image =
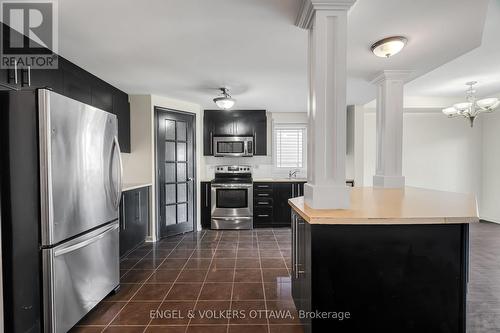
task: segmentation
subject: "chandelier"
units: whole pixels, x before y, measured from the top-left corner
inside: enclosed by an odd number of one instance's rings
[[[475,95],[477,93],[473,86],[478,83],[476,81],[472,81],[465,84],[469,87],[466,92],[466,102],[458,103],[450,107],[443,109],[442,112],[450,118],[455,117],[463,117],[468,119],[472,128],[474,124],[474,121],[479,114],[485,112],[491,112],[499,106],[500,102],[498,98],[486,98],[478,100]]]

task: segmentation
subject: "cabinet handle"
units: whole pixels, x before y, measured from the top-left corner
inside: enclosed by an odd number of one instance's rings
[[[142,217],[141,200],[141,193],[139,190],[138,195],[138,212],[139,210],[138,219],[140,221],[142,221]]]
[[[299,264],[298,261],[298,218],[295,214],[294,220],[295,228],[295,238],[294,242],[295,254],[295,278],[298,279],[298,274],[299,276],[298,269]]]
[[[254,131],[254,154],[256,155],[257,142],[257,138],[256,131]]]
[[[210,135],[210,155],[213,155],[213,133],[211,130]]]
[[[292,193],[292,198],[295,198],[295,184],[292,183],[291,185]]]
[[[123,196],[122,197],[122,229],[125,230],[126,228],[126,223],[125,206],[125,197],[126,199],[125,195]]]
[[[14,61],[14,82],[17,86],[18,82],[17,66],[17,61]]]
[[[32,86],[31,85],[31,66],[28,66],[27,70],[28,80],[28,87]]]
[[[269,215],[267,214],[259,214],[258,217],[269,217]]]
[[[257,185],[258,188],[269,188],[269,185]]]
[[[206,194],[205,201],[205,207],[207,208],[209,207],[208,200],[209,191],[208,190],[208,186],[209,185],[205,184],[205,196]]]
[[[269,203],[267,202],[261,202],[261,201],[257,203],[260,205],[266,205]]]
[[[269,194],[265,193],[260,193],[256,195],[260,196],[265,197],[269,196]]]

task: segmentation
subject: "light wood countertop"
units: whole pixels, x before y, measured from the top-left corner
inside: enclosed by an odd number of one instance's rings
[[[306,205],[303,197],[289,199],[290,206],[304,219],[311,224],[437,224],[468,223],[479,222],[475,195],[408,187],[401,189],[380,189],[369,187],[351,188],[351,208],[346,210],[313,209]]]

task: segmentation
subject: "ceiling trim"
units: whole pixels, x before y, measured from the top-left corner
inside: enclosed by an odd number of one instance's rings
[[[296,20],[295,25],[303,29],[309,29],[312,27],[312,23],[314,15],[317,10],[348,11],[357,0],[302,0],[301,6],[298,13]]]
[[[411,75],[414,72],[410,70],[383,70],[383,71],[376,75],[375,78],[370,81],[371,84],[375,84],[375,85],[379,84],[384,81],[388,80],[403,81],[407,80]]]

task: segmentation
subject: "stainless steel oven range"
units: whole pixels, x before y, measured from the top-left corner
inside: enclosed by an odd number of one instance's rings
[[[253,187],[251,166],[225,166],[217,166],[214,179],[211,183],[211,200],[212,204],[211,215],[211,229],[253,229]]]

